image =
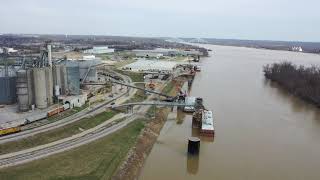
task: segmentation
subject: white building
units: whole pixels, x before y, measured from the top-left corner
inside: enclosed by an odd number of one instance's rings
[[[154,60],[139,60],[135,62],[127,65],[123,67],[124,70],[128,70],[140,72],[146,71],[151,72],[172,72],[178,63],[170,61]]]
[[[114,51],[114,49],[109,48],[106,46],[99,46],[97,47],[93,47],[93,49],[89,49],[84,51],[84,53],[91,54],[102,54],[113,53]]]
[[[84,57],[83,55],[83,60],[95,60],[96,59],[95,55],[85,55]]]
[[[61,98],[63,102],[63,104],[69,104],[71,109],[75,107],[81,107],[86,103],[87,99],[87,94],[81,94],[83,95],[71,96],[60,96],[59,99]]]

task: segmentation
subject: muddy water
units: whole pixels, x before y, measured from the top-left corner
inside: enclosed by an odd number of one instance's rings
[[[305,54],[281,51],[262,50],[234,47],[212,46],[207,46],[215,52],[208,58],[202,60],[202,72],[197,75],[191,91],[191,95],[203,97],[206,107],[214,112],[216,135],[213,142],[207,139],[202,139],[199,158],[188,158],[186,153],[187,147],[187,138],[197,132],[192,132],[190,115],[184,116],[179,115],[180,120],[170,119],[165,125],[143,168],[140,178],[142,180],[216,179],[223,180],[320,180],[320,110],[286,93],[273,84],[265,80],[262,73],[262,66],[267,63],[289,60],[299,64],[320,64],[320,55]]]

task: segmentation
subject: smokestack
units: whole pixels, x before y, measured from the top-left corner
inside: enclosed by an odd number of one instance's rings
[[[49,44],[47,45],[48,57],[48,63],[51,68],[52,66],[52,57],[51,48],[51,44]]]

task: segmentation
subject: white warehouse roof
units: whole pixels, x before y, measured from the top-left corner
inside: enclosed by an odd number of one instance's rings
[[[177,63],[175,62],[168,61],[154,60],[139,60],[135,62],[124,66],[124,69],[129,69],[133,71],[171,71],[176,67]]]

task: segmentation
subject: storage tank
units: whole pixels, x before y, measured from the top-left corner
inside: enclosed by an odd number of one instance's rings
[[[57,86],[61,87],[60,88],[60,92],[62,95],[66,94],[67,82],[67,77],[66,66],[64,65],[54,65],[53,68],[53,83],[54,87]]]
[[[35,103],[37,108],[42,109],[47,108],[47,96],[46,79],[46,68],[35,68],[33,69],[34,85]]]
[[[47,101],[48,105],[52,105],[53,103],[53,92],[54,88],[53,84],[52,69],[51,67],[46,67],[45,70],[45,74],[46,78],[45,83],[46,83]]]
[[[35,104],[34,86],[34,82],[33,73],[32,69],[27,69],[27,77],[28,89],[28,93],[29,107]]]
[[[16,97],[16,77],[0,77],[0,104],[11,104],[15,103],[17,98]]]
[[[23,69],[22,69],[18,71],[17,72],[16,89],[17,89],[18,107],[19,111],[28,111],[29,109],[29,101],[28,84],[27,75],[27,71]]]

